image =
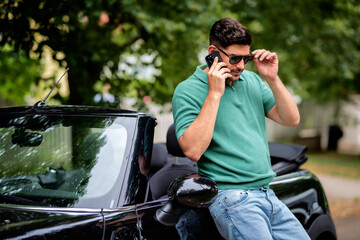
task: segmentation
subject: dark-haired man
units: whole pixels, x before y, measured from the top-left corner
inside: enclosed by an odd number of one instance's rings
[[[195,73],[177,86],[172,101],[174,120],[178,141],[185,155],[192,160],[197,162],[199,173],[211,177],[217,184],[220,192],[209,204],[209,210],[220,233],[225,239],[309,239],[308,235],[299,222],[285,205],[274,194],[269,185],[275,175],[271,168],[269,152],[265,126],[265,116],[284,126],[297,126],[300,120],[300,116],[296,103],[278,76],[278,56],[274,53],[263,49],[251,51],[252,38],[249,30],[233,18],[224,18],[214,23],[210,31],[210,45],[208,49],[209,54],[218,50],[223,61],[219,62],[217,57],[210,68],[205,65],[197,67]],[[245,70],[245,65],[253,60],[259,73],[265,80],[269,88],[255,73]],[[187,239],[186,228],[177,226],[179,233],[183,239]]]

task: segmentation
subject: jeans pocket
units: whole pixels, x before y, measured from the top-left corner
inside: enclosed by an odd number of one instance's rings
[[[227,207],[227,210],[232,210],[230,209],[235,208],[242,204],[248,199],[249,195],[249,193],[248,192],[244,190],[240,190],[234,191],[230,190],[230,191],[222,196],[224,202]]]

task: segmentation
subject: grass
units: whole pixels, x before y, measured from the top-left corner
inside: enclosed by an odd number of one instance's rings
[[[342,154],[334,152],[326,152],[324,153],[307,153],[308,160],[302,167],[303,169],[307,169],[311,171],[316,174],[324,174],[329,175],[349,178],[356,179],[360,179],[360,155],[354,155]]]

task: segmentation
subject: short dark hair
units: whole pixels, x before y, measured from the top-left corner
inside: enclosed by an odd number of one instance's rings
[[[226,48],[231,45],[236,44],[243,45],[247,45],[251,46],[252,42],[252,38],[251,34],[248,29],[235,19],[231,18],[224,18],[215,22],[211,28],[209,37],[210,41],[210,45],[214,45],[219,46]]]

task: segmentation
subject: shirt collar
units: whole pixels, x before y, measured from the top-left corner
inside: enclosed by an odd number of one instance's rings
[[[208,78],[207,73],[203,70],[206,69],[207,65],[206,64],[202,64],[204,65],[201,65],[197,67],[195,72],[194,75],[203,82],[207,84]],[[242,81],[244,80],[244,78],[241,73],[239,80]],[[238,81],[233,82],[235,83]]]

